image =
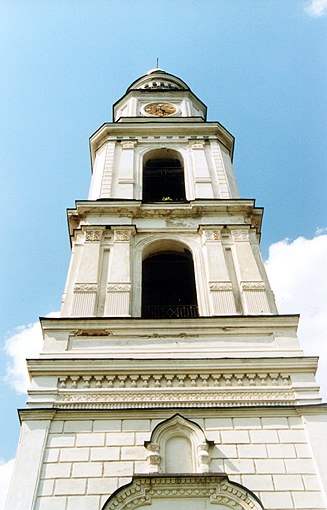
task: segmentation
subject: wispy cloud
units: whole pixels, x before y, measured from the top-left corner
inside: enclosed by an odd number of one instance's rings
[[[311,16],[316,17],[320,17],[326,14],[327,14],[327,0],[310,0],[310,2],[306,5],[305,10],[305,12]]]
[[[26,366],[26,359],[31,358],[38,357],[42,347],[42,334],[39,322],[35,322],[27,325],[17,327],[11,336],[5,341],[5,352],[9,358],[9,362],[7,367],[5,379],[14,390],[19,394],[26,393],[29,383],[29,379]],[[53,312],[47,315],[47,317],[51,317],[58,316],[58,312]]]
[[[327,325],[326,293],[327,283],[326,261],[327,257],[327,235],[317,235],[312,239],[298,238],[293,241],[284,240],[272,245],[269,250],[269,257],[266,263],[267,273],[277,301],[279,313],[300,313],[300,320],[298,334],[302,348],[307,355],[319,355],[320,359],[317,377],[324,400],[327,401],[327,384],[326,380],[327,366],[327,351],[326,347]]]
[[[6,498],[11,478],[15,459],[12,459],[7,462],[4,462],[4,461],[0,459],[0,510],[4,510]]]

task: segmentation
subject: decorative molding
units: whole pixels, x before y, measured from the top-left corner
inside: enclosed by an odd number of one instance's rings
[[[191,149],[196,150],[203,150],[205,146],[205,142],[201,140],[192,140],[188,142],[190,143],[189,144],[191,148]]]
[[[230,282],[212,282],[208,284],[211,291],[232,291],[232,283]]]
[[[103,510],[133,510],[140,506],[150,505],[157,500],[166,502],[164,506],[177,507],[179,498],[184,500],[188,499],[193,503],[197,500],[207,500],[198,506],[202,508],[209,508],[210,504],[218,504],[220,508],[231,508],[234,510],[263,510],[261,503],[249,490],[239,484],[234,484],[229,481],[227,475],[223,474],[219,475],[197,475],[191,474],[174,476],[175,475],[163,476],[158,475],[150,476],[134,476],[131,483],[122,487],[111,496],[109,498],[103,507]]]
[[[203,231],[202,229],[203,236],[206,242],[207,241],[217,241],[221,240],[221,231],[219,230],[208,230],[204,229]]]
[[[74,286],[74,292],[92,292],[96,293],[98,288],[98,285],[95,283],[76,283]]]
[[[87,376],[90,383],[90,388],[124,388],[132,392],[136,388],[141,389],[145,388],[166,390],[182,388],[210,388],[214,389],[218,387],[236,387],[234,388],[265,387],[290,387],[290,377],[288,374],[275,372],[276,373],[217,373],[213,374],[203,373],[184,373],[176,374],[172,373],[158,374],[144,373],[140,374],[136,373],[132,374],[125,373],[105,374],[88,374]],[[85,375],[79,374],[74,374],[74,376],[68,375],[60,377],[59,387],[67,389],[82,389],[84,387],[84,379]],[[111,333],[103,330],[99,336],[110,336]],[[79,336],[85,336],[83,329]]]
[[[244,281],[246,282],[241,282],[241,287],[243,291],[264,291],[265,289],[265,285],[263,282],[259,281]]]
[[[55,403],[56,407],[71,409],[126,409],[130,408],[139,409],[164,408],[191,408],[234,407],[249,407],[259,405],[263,406],[284,405],[295,404],[296,400],[293,390],[284,391],[272,390],[265,388],[265,391],[239,390],[236,389],[232,391],[227,390],[221,391],[200,390],[196,391],[131,391],[94,391],[88,390],[90,382],[86,375],[84,391],[69,391],[62,390],[58,393],[57,398]]]
[[[131,289],[131,284],[127,283],[108,283],[107,286],[107,291],[110,292],[129,292]]]
[[[122,149],[133,149],[135,148],[137,144],[137,140],[126,140],[128,141],[123,140],[122,142],[121,140],[121,145]]]
[[[114,242],[122,242],[120,241],[128,242],[130,241],[132,233],[131,230],[114,230]]]
[[[193,469],[195,473],[208,473],[210,460],[209,449],[211,443],[206,438],[202,429],[198,424],[186,419],[178,413],[168,420],[164,420],[156,426],[151,435],[151,440],[143,443],[150,452],[147,457],[149,464],[150,473],[158,473],[162,472],[169,473],[165,464],[166,454],[165,449],[167,441],[172,437],[181,436],[187,438],[191,446]],[[161,459],[163,460],[162,465],[161,464]]]
[[[85,241],[88,242],[98,242],[101,240],[102,230],[85,230]]]
[[[248,230],[243,229],[240,229],[236,230],[231,230],[233,241],[240,241],[244,242],[245,241],[249,241],[249,234]]]

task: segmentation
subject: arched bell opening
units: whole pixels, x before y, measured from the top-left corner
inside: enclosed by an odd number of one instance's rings
[[[189,318],[198,316],[198,311],[195,282],[192,253],[181,245],[178,250],[176,248],[152,253],[143,260],[142,269],[142,318]]]
[[[169,149],[162,149],[152,151],[145,156],[143,164],[143,202],[186,201],[183,162],[181,155],[176,151]]]

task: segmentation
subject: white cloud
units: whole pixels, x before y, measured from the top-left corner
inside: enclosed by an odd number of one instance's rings
[[[285,240],[273,244],[269,250],[269,257],[265,264],[270,282],[276,298],[279,313],[300,313],[300,320],[298,334],[302,348],[307,355],[320,355],[319,368],[317,377],[324,400],[327,401],[327,380],[323,376],[327,371],[327,305],[326,300],[327,278],[326,264],[327,256],[327,235],[318,235],[310,240],[300,237],[293,241]]]
[[[15,459],[12,459],[7,462],[4,462],[4,461],[0,459],[0,510],[4,510],[5,503],[8,490],[12,474]]]
[[[39,321],[25,326],[19,326],[5,342],[5,353],[9,356],[10,360],[7,367],[6,374],[6,380],[13,389],[18,393],[26,393],[29,383],[29,379],[26,366],[26,358],[33,358],[38,357],[42,347],[42,334]],[[53,317],[58,316],[58,312],[54,312],[47,315],[47,317]]]
[[[320,17],[326,14],[327,12],[327,0],[310,0],[310,2],[306,5],[305,10],[305,12],[311,16],[316,17]]]

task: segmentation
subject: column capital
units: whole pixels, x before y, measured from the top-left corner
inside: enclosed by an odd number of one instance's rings
[[[133,226],[125,227],[127,226],[118,226],[116,227],[112,227],[112,229],[114,236],[114,242],[130,242],[130,241],[132,237],[136,232],[136,228]]]
[[[121,144],[122,149],[133,149],[135,148],[137,144],[137,140],[123,140],[122,139]]]

